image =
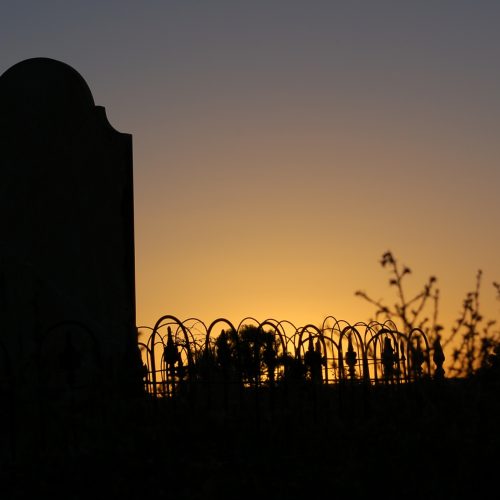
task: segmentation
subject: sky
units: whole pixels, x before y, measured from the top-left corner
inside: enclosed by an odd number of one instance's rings
[[[500,319],[500,306],[491,283],[500,280],[500,140],[500,3],[495,1],[360,1],[278,0],[78,1],[3,1],[0,5],[0,74],[17,62],[32,57],[49,57],[69,64],[87,80],[97,105],[103,105],[114,128],[133,135],[134,165],[137,323],[152,326],[163,314],[199,318],[208,323],[221,316],[237,323],[245,317],[286,319],[297,325],[318,324],[328,315],[351,322],[368,320],[374,308],[353,294],[358,289],[391,303],[396,299],[379,259],[388,249],[414,272],[406,278],[410,291],[417,291],[430,275],[436,275],[441,293],[440,319],[447,329],[458,314],[465,294],[474,288],[477,269],[483,269],[482,305],[484,316]]]

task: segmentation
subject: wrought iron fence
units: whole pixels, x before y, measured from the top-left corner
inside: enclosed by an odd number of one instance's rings
[[[198,318],[192,318],[182,321],[171,314],[160,317],[153,327],[139,327],[139,346],[141,350],[147,391],[157,397],[171,397],[183,388],[205,383],[235,383],[247,388],[270,387],[294,381],[328,385],[348,382],[369,384],[404,384],[424,378],[439,379],[444,377],[444,355],[438,338],[431,346],[424,331],[416,328],[408,332],[400,332],[391,321],[350,324],[330,316],[319,326],[309,324],[298,328],[290,322],[267,319],[261,322],[251,317],[244,318],[237,326],[225,318],[218,318],[208,325]]]
[[[135,377],[145,388],[138,397],[131,398],[120,390],[121,376],[110,378],[100,338],[85,325],[77,322],[63,322],[41,333],[33,350],[33,358],[21,365],[10,350],[4,338],[0,338],[0,389],[3,403],[0,407],[0,462],[14,460],[16,456],[63,454],[98,446],[116,434],[116,444],[125,442],[124,436],[135,439],[129,429],[149,425],[153,429],[195,418],[215,419],[219,422],[241,421],[250,426],[261,418],[273,423],[312,422],[328,425],[338,416],[359,417],[397,393],[400,406],[412,412],[419,396],[413,389],[418,381],[433,381],[429,386],[422,384],[417,387],[442,387],[433,382],[444,377],[442,349],[438,341],[431,345],[423,330],[400,332],[392,322],[348,323],[328,316],[321,325],[308,324],[299,328],[288,321],[269,319],[262,321],[248,317],[236,324],[225,318],[218,318],[208,324],[197,318],[180,319],[172,315],[164,315],[154,325],[138,327],[137,349],[142,357],[137,366],[143,372]]]
[[[440,379],[444,377],[444,354],[438,339],[431,345],[424,331],[418,328],[402,333],[391,321],[349,324],[329,316],[319,326],[311,324],[299,327],[286,320],[267,319],[263,322],[249,316],[236,324],[225,318],[218,318],[208,324],[197,318],[180,319],[172,315],[161,316],[153,327],[138,326],[138,345],[142,360],[142,377],[147,393],[157,397],[171,397],[180,391],[199,385],[233,384],[246,388],[274,387],[289,383],[306,383],[322,385],[332,385],[346,383],[373,385],[380,384],[405,384],[422,379]],[[101,352],[99,340],[87,326],[78,322],[65,322],[54,326],[41,335],[33,360],[22,367],[22,377],[32,377],[37,386],[57,393],[62,388],[73,392],[89,388],[101,391],[107,369]],[[12,388],[14,379],[21,374],[8,347],[0,338],[0,388]]]

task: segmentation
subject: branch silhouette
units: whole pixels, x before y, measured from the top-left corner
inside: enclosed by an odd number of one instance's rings
[[[448,370],[450,376],[465,377],[470,376],[491,364],[491,355],[497,350],[500,343],[500,332],[492,330],[497,320],[486,320],[480,312],[480,296],[483,271],[478,269],[474,290],[466,294],[457,318],[447,334],[443,325],[438,322],[440,292],[436,276],[430,276],[418,293],[408,299],[406,289],[406,277],[411,274],[410,268],[401,264],[391,251],[387,251],[381,256],[380,265],[389,271],[389,285],[396,288],[396,301],[391,307],[382,300],[376,300],[364,291],[356,291],[355,295],[376,306],[375,320],[385,319],[393,321],[407,331],[416,328],[422,329],[428,336],[433,346],[432,350],[436,349],[436,342],[439,340],[443,349],[453,349]],[[500,283],[492,282],[499,300],[500,300]],[[439,352],[434,355],[442,356]]]

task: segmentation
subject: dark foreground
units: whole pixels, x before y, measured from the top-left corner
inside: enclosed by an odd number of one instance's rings
[[[281,392],[238,390],[199,392],[172,400],[156,400],[136,396],[59,403],[46,403],[35,406],[17,401],[13,411],[3,410],[2,463],[0,482],[0,499],[29,498],[157,498],[192,499],[223,498],[247,499],[268,498],[387,498],[476,498],[485,490],[493,498],[500,496],[500,385],[497,380],[472,379],[460,381],[426,382],[396,387],[300,387]]]

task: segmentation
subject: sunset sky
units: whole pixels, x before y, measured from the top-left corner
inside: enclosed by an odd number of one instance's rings
[[[132,134],[134,151],[137,312],[138,325],[152,325],[164,313],[184,319],[195,316],[209,322],[221,315],[237,322],[245,317],[287,319],[298,325],[320,323],[328,314],[351,322],[369,319],[374,309],[353,294],[360,288],[377,298],[395,299],[379,257],[389,249],[413,271],[407,282],[416,291],[431,274],[437,276],[442,295],[441,322],[449,328],[467,291],[473,290],[477,269],[484,270],[482,302],[484,315],[497,319],[500,311],[491,282],[500,279],[500,1],[373,1],[265,0],[87,1],[3,1],[0,6],[0,74],[22,59],[47,56],[70,64],[87,80],[97,105],[103,105],[114,128]]]

